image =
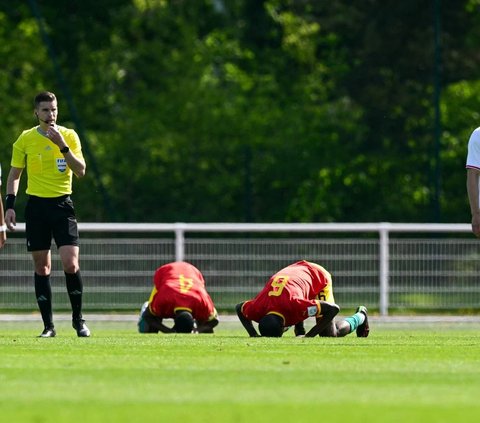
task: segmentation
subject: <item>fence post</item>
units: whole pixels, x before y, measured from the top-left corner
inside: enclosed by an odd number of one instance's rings
[[[175,257],[176,261],[182,261],[184,260],[185,252],[185,247],[184,243],[185,239],[184,237],[186,224],[182,223],[176,223],[175,226]]]
[[[380,291],[379,304],[380,316],[388,316],[389,298],[389,225],[388,223],[382,222],[379,227],[380,248],[379,249],[379,287]]]

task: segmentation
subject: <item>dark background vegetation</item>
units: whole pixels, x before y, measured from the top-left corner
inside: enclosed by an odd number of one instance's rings
[[[352,222],[379,221],[402,222],[468,222],[470,218],[465,186],[465,162],[468,136],[479,125],[480,53],[480,19],[479,0],[438,1],[346,0],[64,0],[0,1],[0,70],[1,114],[0,160],[3,170],[3,194],[11,155],[11,146],[23,129],[33,126],[33,97],[41,89],[57,92],[60,111],[59,123],[76,129],[81,135],[88,166],[86,178],[74,181],[74,198],[81,221],[170,222]],[[18,205],[24,204],[25,194],[19,193]]]

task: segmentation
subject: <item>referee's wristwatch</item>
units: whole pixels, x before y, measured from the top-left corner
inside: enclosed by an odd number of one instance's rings
[[[61,153],[64,154],[68,153],[70,149],[68,148],[70,147],[66,146],[61,149],[60,150]]]

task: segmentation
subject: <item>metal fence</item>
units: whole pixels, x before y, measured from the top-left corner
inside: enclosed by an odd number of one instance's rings
[[[115,310],[136,310],[149,296],[152,286],[152,276],[157,267],[169,261],[186,260],[197,266],[205,276],[207,287],[218,309],[225,312],[232,312],[236,303],[255,296],[271,275],[287,265],[302,259],[319,263],[331,272],[336,302],[344,309],[363,304],[385,316],[402,310],[437,311],[461,310],[465,312],[480,309],[480,242],[470,235],[470,224],[393,224],[389,223],[291,224],[142,224],[80,223],[81,245],[80,262],[85,288],[84,310],[110,311]],[[36,310],[33,288],[33,267],[23,239],[24,226],[19,224],[17,236],[11,235],[6,246],[0,251],[0,310]],[[70,309],[60,262],[53,247],[52,286],[55,310]]]

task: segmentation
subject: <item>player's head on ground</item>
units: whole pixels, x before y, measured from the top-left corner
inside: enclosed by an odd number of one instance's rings
[[[174,325],[173,329],[178,333],[191,333],[194,328],[195,321],[191,313],[187,311],[183,310],[175,313],[174,321]]]
[[[262,337],[282,337],[284,330],[284,323],[283,318],[275,314],[268,314],[259,320],[259,331]]]

